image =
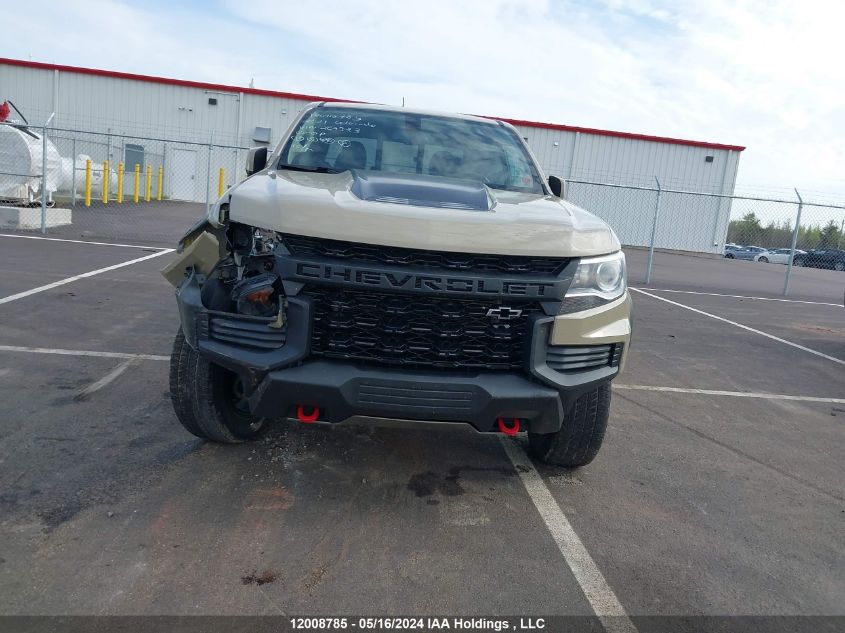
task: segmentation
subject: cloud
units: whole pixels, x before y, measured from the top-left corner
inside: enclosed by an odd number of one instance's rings
[[[845,46],[839,30],[845,16],[845,5],[784,0],[691,0],[680,4],[647,0],[565,1],[466,0],[460,3],[438,0],[392,2],[323,0],[310,6],[294,0],[227,0],[218,5],[138,4],[101,0],[95,3],[71,1],[47,9],[32,1],[26,14],[3,42],[7,55],[27,58],[37,43],[40,60],[244,85],[253,77],[258,87],[397,104],[404,98],[409,105],[747,145],[740,164],[740,187],[779,189],[796,186],[845,195]]]

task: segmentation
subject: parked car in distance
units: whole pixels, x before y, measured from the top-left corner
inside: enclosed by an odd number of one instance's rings
[[[725,253],[724,257],[730,259],[736,259],[752,261],[763,261],[764,263],[768,261],[767,257],[768,251],[764,248],[753,246],[743,246]]]
[[[789,264],[791,249],[787,248],[778,248],[776,249],[769,249],[765,255],[758,256],[758,261],[767,261],[771,263],[782,264]],[[796,248],[795,252],[796,256],[801,255],[807,252]]]
[[[837,249],[813,249],[801,255],[796,255],[793,262],[793,266],[833,269],[839,271],[845,271],[845,250]]]

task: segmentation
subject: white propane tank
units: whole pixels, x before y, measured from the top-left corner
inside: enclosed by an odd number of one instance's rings
[[[43,141],[40,133],[33,131],[34,137],[10,125],[0,125],[0,199],[28,203],[35,201],[40,196],[42,164],[42,147]],[[47,138],[46,147],[46,188],[49,199],[58,188],[62,179],[62,159],[52,142]]]
[[[73,172],[75,162],[76,176],[75,185],[78,196],[84,193],[84,181],[87,160],[90,160],[90,156],[83,154],[78,154],[75,161],[69,157],[61,157],[61,177],[56,190],[62,193],[70,193],[74,185]],[[103,172],[103,164],[92,160],[91,188],[93,197],[97,197],[102,192]],[[110,166],[109,171],[109,189],[112,197],[116,194],[117,178],[117,171]]]

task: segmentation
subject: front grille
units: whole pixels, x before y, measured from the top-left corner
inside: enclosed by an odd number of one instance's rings
[[[565,258],[516,256],[445,252],[372,245],[303,236],[286,235],[283,241],[293,256],[340,260],[348,263],[379,264],[394,266],[407,266],[426,269],[434,268],[439,269],[496,273],[505,273],[515,275],[540,275],[557,276],[570,260]]]
[[[462,300],[423,296],[408,296],[311,285],[304,288],[301,294],[314,299],[314,311],[311,350],[312,355],[339,359],[361,361],[391,366],[505,370],[522,369],[525,364],[531,315],[543,313],[537,302],[507,300],[507,305],[496,301]],[[496,322],[487,311],[505,306],[523,311],[520,316],[509,320]]]
[[[279,328],[270,327],[270,323],[274,322],[276,318],[248,317],[233,318],[215,315],[209,315],[207,328],[201,331],[207,338],[221,342],[262,349],[276,349],[282,347],[286,340],[286,326]]]
[[[570,372],[587,371],[593,369],[610,366],[618,366],[622,355],[623,343],[592,346],[557,346],[551,345],[547,346],[546,361],[549,367],[560,372]]]

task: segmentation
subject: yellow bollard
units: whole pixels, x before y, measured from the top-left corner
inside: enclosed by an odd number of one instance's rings
[[[225,172],[224,168],[222,166],[219,170],[218,185],[218,198],[222,196],[224,192]]]
[[[163,188],[163,166],[159,165],[157,175],[157,190],[156,198],[159,202],[162,200]]]
[[[136,162],[134,170],[134,179],[133,202],[138,204],[139,198],[140,176],[140,164]]]
[[[109,164],[108,160],[103,161],[102,178],[102,200],[103,204],[107,204],[109,199]]]
[[[146,169],[145,195],[145,201],[148,202],[151,200],[152,170],[152,166],[149,164],[147,164]]]
[[[117,181],[117,203],[120,204],[123,202],[123,189],[124,169],[124,165],[121,161],[118,166]]]
[[[91,200],[91,186],[92,164],[90,159],[86,159],[85,178],[85,185],[84,192],[85,206],[90,208]]]

